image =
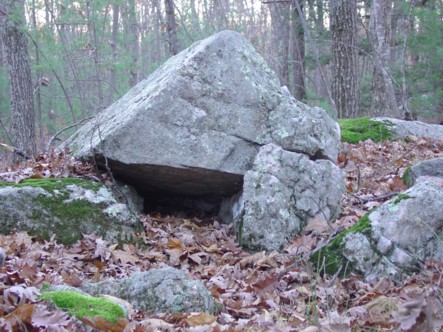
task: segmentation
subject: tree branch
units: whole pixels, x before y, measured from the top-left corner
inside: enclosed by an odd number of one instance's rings
[[[62,132],[71,128],[79,125],[85,121],[92,119],[95,116],[89,116],[91,117],[87,117],[73,124],[68,126],[61,129],[52,136],[48,142],[45,152],[49,151],[50,147],[52,143],[58,135],[62,133]]]

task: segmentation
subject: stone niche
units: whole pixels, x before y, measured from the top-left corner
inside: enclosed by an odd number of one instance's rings
[[[65,143],[77,157],[95,160],[101,168],[107,163],[116,178],[135,187],[145,198],[145,207],[150,209],[169,204],[171,209],[203,212],[212,215],[223,205],[220,218],[227,222],[234,222],[239,240],[244,246],[253,248],[280,249],[289,239],[300,231],[308,219],[320,215],[327,219],[333,218],[343,189],[343,179],[335,163],[338,152],[340,133],[337,122],[320,108],[308,106],[294,99],[280,83],[276,75],[246,39],[237,32],[223,31],[193,45],[170,59],[147,78],[139,83],[120,99],[81,128]],[[279,209],[275,210],[275,196],[257,203],[255,195],[267,195],[263,191],[258,193],[245,185],[264,187],[273,183],[272,177],[279,181]],[[297,191],[282,189],[286,185],[292,186],[298,182],[297,173],[301,177],[312,176],[311,181],[303,180],[306,186]],[[260,235],[248,234],[248,230],[258,228],[266,231]],[[274,208],[275,213],[271,215],[253,215]],[[274,163],[270,160],[272,156],[281,158]],[[262,163],[276,164],[272,169]],[[307,172],[302,167],[311,168]],[[258,209],[258,204],[265,204]],[[287,193],[291,197],[283,197]]]

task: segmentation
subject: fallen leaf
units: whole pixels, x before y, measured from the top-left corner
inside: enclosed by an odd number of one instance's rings
[[[128,324],[129,323],[126,319],[120,318],[118,318],[117,322],[113,323],[100,316],[96,316],[92,317],[83,317],[78,319],[80,320],[86,324],[94,328],[102,331],[117,332],[122,332]]]
[[[211,324],[215,322],[217,318],[214,316],[210,314],[204,313],[199,313],[195,314],[192,314],[185,319],[185,320],[189,326],[193,327],[201,325],[206,325]]]
[[[2,318],[4,319],[10,323],[13,328],[13,329],[18,331],[21,330],[21,325],[22,327],[23,322],[27,324],[31,324],[33,311],[35,306],[35,304],[24,304],[20,305],[13,311],[7,315]]]
[[[175,331],[174,325],[166,322],[160,319],[150,318],[149,319],[145,319],[139,322],[135,321],[134,321],[130,323],[125,327],[124,332],[143,332],[147,331],[166,332],[171,332]]]
[[[171,249],[176,249],[183,250],[184,248],[184,247],[181,241],[178,239],[170,237],[169,239],[168,237],[168,248]]]
[[[119,250],[114,250],[112,251],[111,252],[111,256],[115,261],[120,262],[123,264],[130,264],[134,265],[140,261],[140,259],[138,257],[127,251]]]

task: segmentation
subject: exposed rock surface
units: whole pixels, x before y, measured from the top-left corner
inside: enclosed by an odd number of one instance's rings
[[[337,207],[344,189],[341,171],[330,161],[326,160],[311,161],[306,155],[287,151],[273,144],[269,144],[261,147],[254,161],[252,169],[246,173],[244,180],[244,189],[241,195],[235,200],[230,199],[223,204],[222,214],[227,207],[231,209],[238,233],[239,242],[246,247],[257,250],[265,249],[270,250],[281,250],[296,235],[301,231],[310,218],[319,217],[329,220],[337,215]]]
[[[95,157],[100,163],[106,157],[114,173],[122,180],[144,191],[162,191],[195,196],[213,194],[228,196],[241,190],[243,175],[250,169],[260,146],[272,142],[289,151],[300,152],[315,158],[336,160],[339,138],[339,125],[321,109],[307,106],[284,93],[275,74],[253,48],[240,34],[230,31],[223,31],[193,45],[170,59],[155,72],[132,89],[122,98],[79,130],[67,143],[77,157]]]
[[[57,241],[64,244],[71,244],[82,238],[82,234],[96,234],[111,242],[122,240],[132,240],[137,219],[127,208],[125,204],[118,203],[109,190],[105,187],[87,180],[68,178],[64,179],[51,179],[25,180],[17,184],[4,182],[0,182],[0,231],[5,234],[14,230],[23,231],[48,239],[55,234]]]
[[[325,263],[336,270],[340,265],[344,268],[361,273],[368,279],[378,278],[384,276],[389,278],[398,279],[405,273],[410,273],[416,270],[419,262],[429,259],[443,260],[443,204],[443,179],[434,177],[420,177],[417,183],[403,193],[391,199],[367,216],[363,218],[349,230],[345,232],[322,250],[325,255]],[[313,259],[318,261],[318,256]],[[335,273],[331,269],[329,273]]]
[[[96,283],[87,284],[81,289],[94,296],[102,294],[111,295],[120,298],[129,302],[138,310],[158,313],[167,312],[173,313],[188,312],[203,312],[214,313],[216,309],[214,300],[211,294],[200,281],[192,280],[187,276],[185,272],[172,268],[164,268],[160,269],[155,269],[143,272],[137,272],[130,277],[125,279],[109,279]]]
[[[414,136],[433,139],[438,140],[443,140],[443,125],[429,124],[418,121],[409,121],[392,118],[382,117],[370,119],[372,120],[387,123],[392,133],[395,138],[405,138],[408,136]]]
[[[336,164],[340,135],[339,125],[322,109],[308,106],[294,99],[280,84],[276,75],[254,49],[240,34],[230,31],[223,31],[192,46],[170,59],[153,74],[133,88],[122,98],[82,128],[66,143],[77,157],[92,158],[103,165],[105,158],[117,178],[132,185],[145,196],[146,205],[155,204],[155,196],[168,195],[161,203],[173,202],[212,212],[222,199],[237,195],[229,201],[240,208],[239,214],[232,210],[232,204],[225,203],[220,214],[223,220],[236,222],[240,241],[252,248],[281,249],[289,238],[300,231],[308,219],[320,214],[327,219],[333,218],[340,196],[342,178]],[[195,202],[189,199],[204,197],[205,202]],[[240,204],[234,203],[242,191]]]
[[[411,185],[415,183],[419,177],[427,176],[443,178],[443,157],[441,158],[437,158],[430,160],[423,161],[411,166],[407,172],[406,181]]]

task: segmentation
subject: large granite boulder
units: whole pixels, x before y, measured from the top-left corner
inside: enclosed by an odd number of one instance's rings
[[[53,179],[32,179],[24,180],[19,183],[0,182],[0,233],[7,234],[15,230],[20,231],[26,231],[33,235],[48,239],[54,236],[59,243],[71,244],[82,238],[84,234],[94,234],[112,242],[133,240],[135,231],[138,221],[135,215],[129,211],[126,205],[118,202],[110,191],[104,185],[81,179],[67,178],[61,179],[55,178]]]
[[[314,263],[325,262],[325,270],[332,274],[336,273],[341,266],[342,272],[356,272],[362,274],[368,279],[383,277],[395,279],[400,279],[404,273],[411,273],[419,269],[419,263],[429,259],[443,260],[443,203],[443,179],[435,177],[420,177],[415,185],[399,195],[391,199],[374,211],[364,217],[352,227],[342,233],[311,257]]]
[[[224,31],[195,44],[169,60],[149,77],[130,90],[127,94],[76,132],[66,143],[77,157],[93,159],[100,165],[107,164],[118,179],[134,186],[145,198],[148,205],[159,196],[169,195],[162,201],[193,205],[187,200],[204,198],[206,202],[193,204],[199,208],[205,205],[208,212],[224,199],[236,195],[226,203],[220,216],[225,221],[235,221],[238,232],[251,238],[250,247],[269,249],[281,248],[289,237],[299,232],[308,219],[321,213],[327,219],[333,218],[340,197],[342,178],[335,164],[340,140],[339,124],[322,109],[308,106],[296,100],[281,87],[276,75],[254,49],[239,33]],[[276,197],[264,197],[278,192],[262,190],[258,199],[253,188],[268,178],[258,173],[261,162],[274,164],[273,157],[279,166],[268,174],[283,181]],[[271,236],[252,235],[249,231],[243,232],[242,227],[254,228],[254,219],[260,220],[260,231]],[[272,214],[256,215],[251,207],[264,204],[261,209],[269,209],[276,201]],[[257,155],[261,149],[275,149],[263,160]],[[240,213],[234,211],[239,195],[245,204],[240,207]],[[331,189],[330,197],[325,193]]]
[[[130,90],[127,94],[76,132],[66,143],[77,157],[94,158],[103,166],[105,156],[111,168],[118,178],[135,186],[140,191],[159,191],[198,196],[209,194],[231,195],[241,190],[243,175],[250,169],[260,146],[270,143],[276,144],[289,151],[300,152],[312,158],[335,160],[338,152],[339,132],[338,124],[321,109],[307,106],[284,93],[275,74],[241,34],[230,31],[224,31],[199,42],[170,59],[149,77]]]
[[[321,218],[328,221],[337,215],[339,202],[344,189],[341,171],[329,160],[311,160],[304,154],[287,151],[273,144],[269,144],[260,148],[252,167],[245,175],[243,190],[241,194],[228,199],[223,202],[220,211],[221,220],[233,221],[236,227],[238,241],[245,247],[256,250],[282,250],[287,243],[296,235],[301,232],[309,219],[314,218]]]

